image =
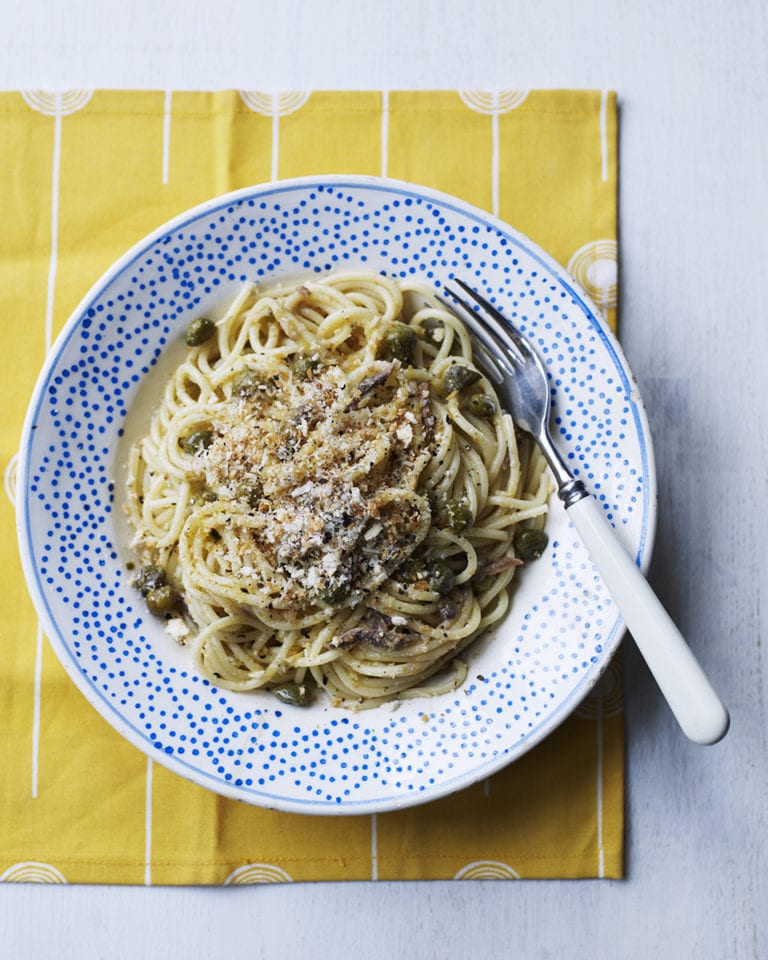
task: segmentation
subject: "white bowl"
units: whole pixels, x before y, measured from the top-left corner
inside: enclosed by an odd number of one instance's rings
[[[227,797],[300,813],[370,813],[428,801],[466,786],[517,759],[558,726],[595,684],[622,638],[622,621],[574,530],[556,501],[548,519],[549,549],[516,580],[511,611],[492,637],[481,638],[468,652],[468,681],[452,694],[354,713],[319,702],[307,708],[286,707],[264,692],[238,694],[217,689],[197,675],[184,648],[172,642],[129,583],[119,481],[128,435],[146,425],[145,414],[190,319],[231,296],[244,280],[271,282],[361,265],[400,277],[414,275],[438,288],[456,274],[475,285],[532,338],[551,374],[556,438],[577,473],[595,494],[631,555],[644,567],[649,559],[655,523],[655,479],[650,435],[636,384],[613,334],[578,285],[546,254],[513,228],[454,198],[411,184],[367,177],[325,176],[256,186],[212,200],[168,222],[129,251],[93,287],[63,329],[39,377],[25,424],[20,462],[18,533],[29,588],[51,644],[76,685],[100,713],[133,744],[177,773]]]

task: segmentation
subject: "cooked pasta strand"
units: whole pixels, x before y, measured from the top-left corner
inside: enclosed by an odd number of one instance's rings
[[[456,688],[467,674],[459,654],[483,631],[506,615],[515,570],[513,536],[520,523],[542,522],[550,489],[544,461],[533,444],[518,444],[512,421],[473,362],[471,337],[456,316],[444,309],[429,288],[366,271],[349,271],[262,293],[251,283],[243,287],[207,342],[191,348],[169,382],[145,437],[130,454],[126,508],[135,531],[134,544],[143,565],[159,567],[179,600],[168,631],[190,647],[197,669],[213,683],[233,691],[270,687],[287,681],[312,682],[338,705],[368,707],[407,697],[438,694]],[[469,404],[478,392],[493,400]]]

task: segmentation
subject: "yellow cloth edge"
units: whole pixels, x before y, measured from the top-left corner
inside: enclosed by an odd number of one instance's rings
[[[90,114],[98,116],[101,112],[105,115],[148,116],[156,117],[161,111],[139,111],[133,112],[118,108],[100,111],[89,107]],[[446,108],[438,110],[434,110],[430,107],[425,106],[417,108],[402,108],[403,110],[408,109],[411,113],[426,115],[434,114],[443,115],[450,110],[451,112],[464,113],[466,109],[459,101],[455,107]],[[531,114],[548,115],[563,115],[574,116],[573,109],[562,110],[554,109],[543,109],[537,108],[526,111]],[[206,117],[224,115],[229,115],[232,111],[229,109],[218,112],[214,111],[192,111],[183,115],[194,117]],[[30,110],[22,100],[18,108],[11,111],[5,112],[5,114],[21,112],[27,112]],[[353,113],[354,112],[364,115],[368,114],[368,110],[357,110],[353,107],[345,106],[344,108],[345,112]],[[587,858],[583,857],[570,858],[558,855],[557,859],[570,861],[572,859],[582,861],[586,861]],[[380,858],[382,863],[390,859],[397,862],[403,859],[402,857],[387,858],[384,854]],[[593,116],[593,109],[584,109],[583,113],[578,114],[587,117]],[[314,858],[323,862],[336,862],[336,858],[330,857],[324,858]],[[246,115],[250,112],[244,105],[241,111],[238,107],[237,114],[242,113]],[[427,93],[428,91],[408,91],[408,96],[417,95],[420,93]],[[0,94],[0,113],[4,113],[2,109],[2,102],[5,96]],[[114,91],[115,94],[122,95],[133,92],[122,91]],[[154,862],[158,866],[162,865],[163,861],[159,859]],[[612,153],[611,162],[615,162],[615,149]],[[327,112],[331,113],[334,112],[334,108],[328,108]],[[610,851],[605,850],[607,859]],[[347,93],[352,94],[358,91],[348,91]],[[174,93],[184,93],[181,91],[173,91]],[[538,859],[550,859],[543,856]],[[418,856],[409,859],[417,860]],[[590,872],[588,875],[592,876],[594,873]],[[358,859],[365,860],[362,856]],[[553,93],[557,91],[549,91],[549,92]],[[321,91],[314,91],[318,93]],[[106,862],[102,860],[100,862]]]

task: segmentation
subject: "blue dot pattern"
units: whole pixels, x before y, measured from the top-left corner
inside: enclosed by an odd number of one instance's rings
[[[647,561],[654,511],[653,463],[647,427],[633,379],[611,333],[569,277],[526,238],[457,199],[392,181],[333,177],[279,183],[238,192],[195,209],[140,243],[97,284],[64,329],[41,375],[28,415],[22,460],[20,540],[30,588],[51,642],[68,672],[95,707],[134,744],[176,772],[224,795],[281,809],[309,813],[358,813],[397,808],[453,792],[515,760],[557,726],[592,688],[622,636],[622,622],[562,508],[554,502],[548,524],[550,548],[518,578],[511,613],[493,636],[481,639],[468,655],[470,674],[464,686],[448,696],[402,702],[397,708],[350,713],[319,703],[307,709],[284,707],[266,693],[236,694],[218,690],[196,674],[183,650],[150,617],[131,586],[116,516],[121,507],[115,453],[141,384],[169,343],[179,341],[190,319],[231,295],[246,280],[272,282],[342,269],[369,268],[442,287],[454,274],[473,284],[508,315],[539,349],[551,376],[554,431],[575,475],[584,480],[640,565]]]

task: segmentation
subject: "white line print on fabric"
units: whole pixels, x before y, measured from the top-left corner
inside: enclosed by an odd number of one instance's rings
[[[73,114],[85,107],[91,99],[93,91],[74,89],[60,92],[50,92],[39,90],[22,90],[21,96],[30,108],[44,115],[54,117],[54,132],[51,183],[51,203],[50,250],[47,287],[45,322],[45,350],[47,354],[50,349],[53,337],[53,322],[58,249],[59,186],[61,159],[62,118]],[[42,627],[39,621],[36,633],[36,651],[34,671],[33,715],[32,728],[32,779],[31,790],[33,799],[38,797],[38,776],[43,645],[42,640]]]
[[[311,91],[284,91],[271,93],[258,91],[239,90],[239,95],[248,108],[252,111],[272,118],[272,140],[271,181],[278,180],[279,160],[279,119],[297,111],[305,104],[311,95]]]

